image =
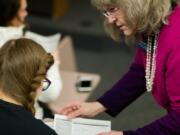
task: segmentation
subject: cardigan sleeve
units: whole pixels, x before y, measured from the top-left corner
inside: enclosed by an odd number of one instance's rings
[[[169,99],[170,104],[169,105],[169,110],[172,110],[180,112],[180,37],[178,37],[178,38],[173,45],[173,47],[167,59],[166,66],[166,75],[165,73],[166,79],[165,81],[166,85],[166,89]]]
[[[131,66],[128,72],[124,75],[122,79],[121,79],[109,90],[102,96],[97,100],[99,102],[104,106],[107,108],[107,113],[112,116],[115,116],[126,107],[131,103],[137,98],[144,93],[146,89],[145,86],[145,75],[142,57],[143,53],[144,53],[142,49],[137,49],[137,50],[134,61]]]
[[[134,131],[124,131],[124,134],[122,135],[180,135],[180,82],[179,84],[180,78],[180,37],[179,37],[173,41],[175,42],[169,45],[171,45],[167,57],[166,64],[164,65],[166,70],[165,73],[165,81],[166,87],[165,91],[167,92],[168,100],[167,108],[169,112],[168,114],[155,121],[148,125],[138,129]]]
[[[125,131],[124,130],[123,135],[179,135],[180,133],[180,113],[178,112],[172,111],[168,113],[168,114],[161,118],[142,128],[140,128],[135,131]]]

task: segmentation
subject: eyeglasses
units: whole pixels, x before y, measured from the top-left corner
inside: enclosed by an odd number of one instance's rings
[[[43,85],[42,91],[44,91],[48,89],[51,84],[51,81],[49,79],[45,78],[42,82],[42,87]]]
[[[112,16],[116,15],[115,14],[119,9],[120,8],[113,7],[111,8],[110,8],[106,10],[103,11],[103,15],[108,18],[108,17]]]

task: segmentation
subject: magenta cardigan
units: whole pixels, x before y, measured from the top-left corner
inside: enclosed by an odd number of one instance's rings
[[[156,61],[156,70],[152,94],[158,104],[167,110],[167,114],[159,119],[156,120],[150,124],[138,129],[134,131],[124,131],[124,135],[180,135],[180,6],[177,6],[174,10],[169,17],[169,23],[162,28],[158,39],[158,43]],[[124,76],[124,77],[117,82],[114,86],[103,95],[97,101],[104,105],[107,109],[107,113],[113,116],[115,116],[120,112],[127,106],[146,91],[145,73],[146,57],[146,45],[139,44],[134,60],[128,72]]]
[[[153,90],[152,93],[157,102],[163,107],[169,111],[173,110],[179,112],[180,112],[180,8],[178,5],[174,11],[169,18],[169,24],[163,27],[163,28],[160,33],[158,41],[157,55],[156,58],[156,70]],[[145,67],[145,62],[146,58],[145,53],[141,54],[143,60],[143,64]],[[141,53],[143,52],[138,52]]]

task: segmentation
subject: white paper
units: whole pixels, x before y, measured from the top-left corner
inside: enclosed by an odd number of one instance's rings
[[[71,120],[64,116],[60,115],[55,115],[54,128],[56,132],[60,135],[97,135],[98,133],[105,132],[109,132],[111,129],[111,122],[109,121],[99,120],[87,119],[81,118],[71,119]]]
[[[45,124],[54,130],[53,127],[54,129],[54,119],[48,118],[46,118],[42,120]]]
[[[33,40],[41,45],[42,45],[42,46],[46,51],[51,53],[52,52],[56,49],[59,43],[59,42],[61,35],[60,33],[55,34],[50,36],[43,36],[39,34],[29,31],[28,30],[25,34],[25,37]]]
[[[54,122],[45,122],[46,125],[53,129],[54,127]]]
[[[72,121],[66,118],[65,116],[55,115],[54,124],[54,129],[58,135],[71,135],[72,133]]]

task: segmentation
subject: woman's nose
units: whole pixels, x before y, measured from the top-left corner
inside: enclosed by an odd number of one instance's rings
[[[28,16],[28,11],[26,10],[24,14],[25,17]]]
[[[108,16],[110,17],[107,17],[108,21],[108,23],[114,23],[116,19],[116,18],[112,16]]]

